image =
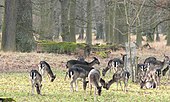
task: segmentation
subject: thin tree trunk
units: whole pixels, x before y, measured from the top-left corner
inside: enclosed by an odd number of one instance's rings
[[[69,42],[70,40],[69,24],[68,21],[68,14],[69,4],[69,0],[59,0],[61,4],[61,33],[62,41],[64,41]]]
[[[106,3],[105,8],[105,38],[107,43],[109,43],[109,7],[108,3]]]
[[[84,8],[84,4],[85,4],[83,0],[81,0],[79,5],[81,6],[80,10],[78,14],[80,14],[80,19],[83,19],[81,20],[80,21],[80,33],[78,39],[84,39],[84,29],[85,21],[84,23],[85,16],[84,18],[85,13]]]
[[[170,22],[168,22],[168,30],[167,37],[167,41],[166,45],[169,46],[170,46]]]
[[[109,43],[113,43],[114,39],[113,41],[113,27],[114,23],[113,25],[114,16],[113,18],[114,14],[113,16],[114,10],[114,9],[113,5],[110,5],[109,10],[109,22],[110,20],[109,25]]]
[[[2,37],[2,50],[5,51],[15,51],[16,49],[16,38],[15,40],[16,34],[16,27],[17,11],[17,0],[5,0],[5,7],[4,20],[3,24]]]
[[[88,0],[87,3],[87,24],[86,37],[86,43],[90,45],[92,44],[92,0]]]
[[[75,24],[76,10],[76,0],[71,0],[70,3],[70,41],[72,42],[76,42],[76,38],[75,29],[76,28]]]
[[[141,46],[142,44],[142,34],[140,32],[139,27],[136,27],[136,34],[137,38],[136,36],[136,42],[138,46]],[[139,24],[138,19],[136,22],[136,26],[140,25]]]

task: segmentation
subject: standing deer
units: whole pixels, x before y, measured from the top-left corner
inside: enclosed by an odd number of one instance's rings
[[[68,71],[69,77],[70,79],[71,77],[71,82],[70,83],[71,87],[71,91],[74,91],[73,87],[73,83],[75,83],[76,91],[78,91],[77,80],[79,78],[83,79],[83,89],[86,90],[86,86],[88,81],[86,81],[86,78],[91,70],[95,68],[86,65],[76,64],[77,65],[73,65],[71,68],[70,67]]]
[[[91,95],[92,86],[93,84],[95,88],[94,91],[94,101],[96,101],[96,95],[97,93],[100,97],[102,89],[102,86],[99,85],[99,83],[101,80],[100,75],[100,71],[97,69],[93,69],[89,72],[88,77],[88,78],[90,86],[90,93]]]
[[[68,68],[68,69],[72,67],[72,66],[77,64],[81,65],[85,65],[91,67],[96,64],[100,65],[98,64],[100,64],[99,60],[95,57],[93,57],[93,61],[89,62],[76,60],[71,60],[67,61],[66,68]],[[67,71],[64,79],[65,81],[68,73]]]
[[[42,77],[40,73],[36,70],[31,70],[30,75],[30,77],[32,85],[32,94],[34,94],[34,88],[36,87],[37,94],[41,94],[41,90],[42,84],[41,85],[42,79]]]

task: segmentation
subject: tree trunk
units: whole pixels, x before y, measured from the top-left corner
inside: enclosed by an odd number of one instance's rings
[[[103,25],[100,21],[100,23],[97,23],[96,26],[97,30],[97,34],[96,39],[103,39],[104,38],[103,31]]]
[[[69,4],[69,0],[59,0],[61,4],[61,33],[62,41],[64,41],[69,42],[70,40],[69,26],[68,19],[68,14]]]
[[[75,19],[76,15],[76,0],[71,0],[70,3],[70,41],[72,42],[76,42],[76,38],[75,29],[76,28],[75,23],[75,21],[76,17]]]
[[[84,39],[84,29],[85,21],[84,23],[85,19],[84,14],[85,16],[84,6],[85,4],[83,0],[79,0],[80,2],[80,4],[79,4],[81,8],[77,11],[80,11],[78,13],[80,17],[80,33],[78,39]]]
[[[160,40],[160,38],[158,29],[159,25],[156,29],[156,41],[159,42]]]
[[[113,27],[114,23],[113,24],[114,17],[112,16],[114,16],[113,12],[114,14],[114,7],[115,6],[111,5],[109,7],[109,43],[113,43],[114,39],[113,41],[113,29],[114,25]]]
[[[25,52],[29,52],[33,50],[35,46],[35,42],[33,38],[32,22],[32,4],[31,0],[18,0],[18,6],[17,21],[16,37],[16,45],[17,51]]]
[[[104,15],[103,9],[104,7],[103,3],[104,5],[104,1],[102,0],[96,0],[95,2],[94,0],[94,5],[92,5],[96,8],[93,8],[95,20],[96,28],[96,32],[97,30],[96,35],[96,39],[103,39],[104,35],[103,37],[103,19],[102,15]]]
[[[109,7],[108,3],[106,3],[105,8],[105,38],[107,43],[109,43]]]
[[[168,22],[168,27],[167,40],[167,44],[165,45],[170,46],[170,22]]]
[[[41,0],[40,2],[39,0],[40,6],[40,39],[43,40],[52,40],[53,35],[55,34],[53,34],[54,16],[53,18],[54,12],[54,7],[53,3],[54,5],[54,0],[46,1],[48,0]]]
[[[138,19],[136,22],[136,42],[138,46],[141,46],[142,44],[142,32],[141,34],[138,26],[139,24]]]
[[[17,0],[5,0],[5,8],[4,19],[2,33],[2,50],[5,51],[15,51],[16,49],[16,38],[15,40],[16,34],[16,27],[17,11]]]
[[[125,42],[129,41],[128,40],[128,36],[127,31],[128,33],[128,27],[126,23],[125,8],[124,4],[120,1],[120,3],[119,1],[116,5],[116,7],[115,18],[116,16],[115,21],[115,30],[116,28],[115,33],[115,43],[118,44],[123,44],[124,46]]]
[[[92,0],[88,0],[87,3],[87,24],[86,37],[86,44],[87,44],[91,45],[92,43]]]

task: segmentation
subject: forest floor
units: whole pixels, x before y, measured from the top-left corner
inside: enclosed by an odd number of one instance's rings
[[[33,52],[29,53],[11,52],[2,52],[1,50],[0,55],[0,72],[18,72],[22,71],[27,72],[33,69],[37,68],[37,66],[41,60],[44,60],[48,62],[51,66],[53,68],[59,69],[66,70],[65,65],[66,62],[71,59],[77,59],[77,55],[56,54],[54,53],[39,53]],[[170,56],[170,47],[166,46],[166,42],[164,36],[161,36],[161,40],[162,41],[158,42],[149,43],[150,45],[153,49],[140,49],[136,49],[136,56],[140,57],[139,58],[139,62],[142,63],[145,58],[151,56],[153,56],[159,59],[159,60],[163,60],[164,54],[168,56]],[[113,58],[117,57],[121,57],[121,53],[125,54],[126,53],[124,50],[120,50],[118,51],[112,51],[109,56],[108,58],[101,58],[95,54],[93,54],[87,59],[85,60],[90,61],[94,59],[92,57],[96,56],[97,57],[98,57],[101,63],[101,65],[95,67],[100,67],[98,68],[102,69],[105,67],[106,67],[108,61]],[[95,41],[95,43],[101,43],[100,39],[99,41]],[[134,38],[136,37],[132,37],[132,40],[136,39]],[[144,45],[147,42],[143,42]]]

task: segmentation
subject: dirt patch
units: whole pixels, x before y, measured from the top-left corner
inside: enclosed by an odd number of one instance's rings
[[[70,59],[74,59],[74,56],[61,55],[57,54],[40,53],[16,53],[18,52],[12,53],[13,52],[9,53],[8,53],[0,52],[0,72],[15,72],[30,71],[32,69],[38,69],[38,65],[41,60],[44,60],[48,62],[52,68],[59,68],[64,70],[65,68],[65,62]]]

